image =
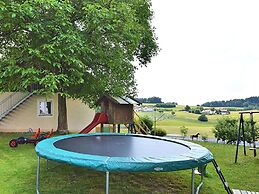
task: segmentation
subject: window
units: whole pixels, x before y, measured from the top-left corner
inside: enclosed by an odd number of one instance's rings
[[[39,116],[52,116],[53,112],[52,114],[52,109],[53,105],[51,100],[42,100],[40,101],[39,102]]]

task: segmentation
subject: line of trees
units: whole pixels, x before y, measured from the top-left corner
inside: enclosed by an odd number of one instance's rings
[[[259,107],[259,96],[254,96],[256,97],[251,97],[243,99],[236,99],[225,101],[217,101],[207,102],[203,104],[202,105],[202,106],[209,107],[245,107],[254,108]]]
[[[156,107],[161,108],[173,108],[177,106],[177,103],[175,102],[169,102],[167,103],[160,103],[155,105]]]
[[[142,98],[137,98],[135,99],[142,103],[153,103],[157,104],[155,106],[159,108],[173,108],[177,106],[179,104],[175,102],[168,102],[164,103],[160,97],[152,96],[154,97]]]
[[[135,99],[142,103],[163,103],[161,98],[159,97],[157,97],[153,96],[155,97],[143,98],[137,98]]]

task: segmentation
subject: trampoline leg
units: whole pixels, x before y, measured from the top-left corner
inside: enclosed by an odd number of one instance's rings
[[[192,169],[192,176],[191,180],[192,178],[191,183],[191,194],[194,194],[195,192],[194,179],[195,174],[194,173],[195,169]]]
[[[48,159],[46,159],[46,170],[48,170]]]
[[[203,171],[201,174],[201,179],[200,183],[197,188],[196,190],[196,194],[199,194],[200,190],[203,185],[204,173]]]
[[[109,172],[107,170],[106,175],[106,194],[109,194]]]
[[[40,167],[40,158],[38,155],[38,163],[37,168],[36,181],[36,193],[39,194],[40,194],[39,189],[39,181]]]

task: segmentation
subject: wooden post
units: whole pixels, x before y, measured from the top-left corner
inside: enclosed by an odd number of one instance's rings
[[[118,133],[120,133],[120,124],[118,124]]]
[[[241,122],[242,126],[242,132],[243,140],[244,154],[246,157],[246,151],[245,140],[245,136],[244,129],[245,131],[244,127],[244,123],[243,114],[240,115],[242,115],[241,120],[242,118],[242,124]]]
[[[116,133],[116,124],[113,124],[113,133]]]
[[[103,128],[104,130],[104,125],[105,124],[101,123],[101,129],[100,130],[102,134],[104,132]]]
[[[254,157],[256,157],[256,150],[255,137],[255,133],[254,124],[255,124],[253,120],[253,113],[250,113],[250,119],[252,131],[252,137],[253,143]]]
[[[238,133],[237,136],[238,134],[237,138],[236,151],[235,160],[235,164],[237,161],[238,156],[238,152],[240,137],[240,132],[241,126],[243,115],[241,112],[240,118],[238,130]]]

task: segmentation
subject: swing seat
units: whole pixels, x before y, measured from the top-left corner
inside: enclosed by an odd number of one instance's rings
[[[249,148],[249,150],[254,150],[259,149],[259,147],[255,147],[257,148]]]

